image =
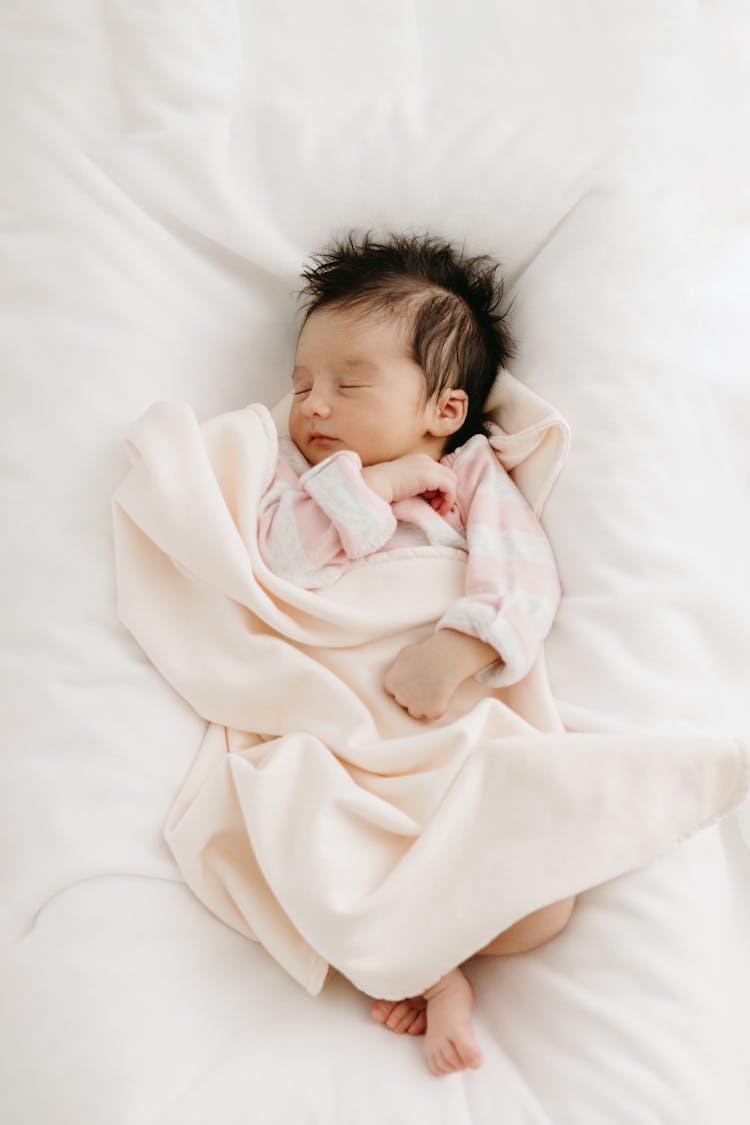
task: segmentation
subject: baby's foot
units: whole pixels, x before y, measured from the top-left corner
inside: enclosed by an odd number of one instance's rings
[[[428,1067],[434,1075],[443,1075],[469,1067],[478,1069],[483,1063],[483,1054],[475,1040],[471,1016],[474,1003],[474,989],[470,982],[458,968],[450,972],[424,993],[427,1002],[426,1015],[427,1028],[423,1048]]]
[[[425,1033],[426,1027],[426,1011],[427,1001],[421,996],[416,996],[399,1001],[377,1000],[371,1010],[371,1014],[374,1019],[398,1034],[420,1035]]]

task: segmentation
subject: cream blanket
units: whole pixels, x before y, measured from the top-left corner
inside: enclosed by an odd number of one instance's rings
[[[158,669],[209,724],[197,759],[168,818],[165,835],[185,879],[199,898],[226,923],[259,942],[312,994],[319,992],[332,965],[366,993],[390,999],[417,994],[528,912],[648,863],[681,839],[731,810],[747,792],[750,759],[743,743],[725,738],[578,733],[564,731],[549,690],[543,655],[522,683],[493,692],[472,681],[461,688],[445,718],[429,724],[412,719],[383,690],[384,673],[402,646],[423,638],[463,587],[465,557],[457,550],[431,547],[389,552],[356,564],[331,587],[310,593],[272,575],[262,561],[256,539],[257,504],[273,473],[278,435],[270,412],[256,404],[199,425],[186,404],[158,403],[135,424],[125,443],[133,466],[113,499],[120,616]],[[499,428],[492,442],[538,515],[567,453],[568,429],[556,412],[505,373],[491,401]]]

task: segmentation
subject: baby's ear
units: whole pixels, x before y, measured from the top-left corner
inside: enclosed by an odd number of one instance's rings
[[[433,403],[433,421],[430,429],[435,436],[448,437],[458,431],[466,419],[468,407],[468,396],[464,390],[449,387],[444,389]]]

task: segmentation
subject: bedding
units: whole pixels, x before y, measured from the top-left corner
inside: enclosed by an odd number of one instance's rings
[[[257,940],[313,995],[319,993],[332,966],[364,992],[393,1000],[421,993],[522,917],[648,863],[677,842],[736,808],[750,787],[750,750],[739,740],[566,732],[552,703],[542,653],[521,680],[494,690],[471,679],[461,686],[442,720],[427,723],[413,718],[384,692],[383,676],[402,648],[425,638],[465,589],[466,553],[444,546],[400,548],[361,560],[323,590],[308,591],[269,570],[260,550],[260,505],[274,474],[280,441],[269,411],[260,404],[214,418],[200,427],[186,403],[155,404],[127,435],[133,467],[114,497],[120,617],[171,684],[209,724],[196,763],[167,823],[167,839],[188,884],[224,921]],[[531,509],[538,514],[565,457],[565,423],[506,374],[494,394],[496,429],[490,441],[503,468],[514,473]],[[525,412],[527,426],[511,428]]]
[[[217,919],[191,892],[162,834],[206,734],[206,722],[166,682],[118,620],[110,498],[129,469],[122,438],[153,402],[187,401],[199,422],[279,398],[294,349],[298,271],[310,252],[346,229],[430,229],[502,260],[519,349],[511,374],[559,410],[572,429],[571,451],[542,512],[561,572],[564,600],[544,652],[551,694],[566,729],[653,738],[746,739],[750,724],[750,571],[748,325],[749,13],[733,0],[545,4],[414,2],[370,4],[189,0],[181,4],[43,0],[0,7],[0,390],[3,613],[0,622],[5,741],[0,767],[3,956],[0,968],[0,1117],[24,1125],[321,1122],[421,1122],[472,1125],[745,1125],[750,1113],[746,1045],[750,1038],[750,826],[746,807],[645,865],[583,892],[568,930],[527,957],[470,960],[465,969],[477,985],[476,1033],[487,1058],[481,1070],[436,1081],[424,1068],[419,1044],[387,1033],[369,1018],[369,1000],[338,975],[313,998],[259,946]]]

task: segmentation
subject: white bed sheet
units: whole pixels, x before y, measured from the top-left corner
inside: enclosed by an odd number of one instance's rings
[[[2,757],[3,929],[0,1117],[14,1125],[58,1123],[420,1122],[525,1125],[744,1125],[750,1115],[745,1045],[750,1039],[748,812],[691,840],[649,868],[584,894],[570,928],[552,944],[520,959],[472,961],[467,970],[478,985],[477,1023],[487,1060],[481,1071],[435,1081],[423,1066],[418,1045],[370,1023],[367,999],[338,979],[313,1001],[263,954],[208,914],[183,886],[160,835],[163,822],[200,741],[203,724],[160,679],[116,620],[109,500],[127,465],[120,441],[130,422],[157,398],[186,398],[202,417],[281,394],[294,344],[292,293],[303,256],[349,226],[433,229],[504,261],[520,346],[513,372],[561,408],[574,430],[573,453],[545,513],[566,595],[547,649],[552,686],[571,727],[750,732],[750,609],[745,578],[750,563],[748,329],[750,222],[747,205],[750,16],[738,3],[449,3],[152,2],[45,0],[0,8],[2,422],[4,753]]]

